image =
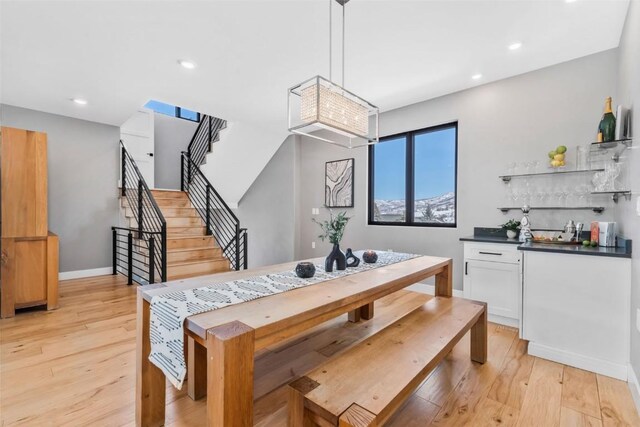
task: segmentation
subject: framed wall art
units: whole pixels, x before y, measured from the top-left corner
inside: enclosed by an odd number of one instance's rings
[[[325,169],[325,205],[327,208],[342,207],[354,207],[354,159],[350,158],[334,161],[326,162]]]

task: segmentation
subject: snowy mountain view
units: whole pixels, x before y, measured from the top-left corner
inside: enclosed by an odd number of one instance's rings
[[[455,195],[452,191],[441,195],[430,198],[416,200],[414,217],[416,222],[443,223],[455,223]],[[375,200],[375,205],[374,220],[384,222],[395,222],[404,220],[405,212],[405,199],[399,200]]]

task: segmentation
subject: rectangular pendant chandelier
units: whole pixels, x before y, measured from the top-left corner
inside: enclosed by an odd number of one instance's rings
[[[379,109],[375,106],[338,85],[320,76],[316,76],[288,90],[288,117],[289,131],[348,148],[354,148],[378,143],[378,127]]]

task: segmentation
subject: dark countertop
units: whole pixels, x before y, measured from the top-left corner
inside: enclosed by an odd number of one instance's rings
[[[512,244],[519,245],[517,249],[524,251],[530,251],[580,255],[599,256],[626,258],[631,258],[631,241],[618,236],[618,243],[619,247],[612,248],[598,247],[585,247],[581,245],[562,245],[548,244],[529,242],[524,243],[520,242],[516,239],[507,239],[506,232],[500,229],[484,228],[475,228],[473,236],[460,238],[460,241],[469,242],[491,243],[504,244]]]
[[[521,243],[517,250],[528,251],[558,253],[581,255],[599,256],[625,258],[631,258],[631,251],[624,247],[585,247],[581,245],[559,245],[535,243],[531,242]]]
[[[489,243],[510,244],[521,244],[517,238],[513,239],[509,239],[505,236],[471,236],[465,237],[459,239],[460,241],[477,242]]]

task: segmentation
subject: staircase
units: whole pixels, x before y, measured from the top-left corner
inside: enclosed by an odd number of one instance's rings
[[[166,221],[167,241],[167,280],[174,280],[189,277],[218,273],[230,270],[230,264],[228,259],[222,255],[222,250],[212,235],[207,235],[206,227],[198,212],[191,202],[186,192],[174,190],[157,190],[151,192]],[[133,210],[129,208],[126,199],[123,199],[123,204],[130,227],[135,228],[137,224]]]
[[[201,171],[200,166],[219,137],[219,132],[226,127],[226,121],[209,116],[202,116],[201,121],[188,146],[188,151],[181,153],[181,190],[150,190],[147,185],[135,162],[121,141],[121,204],[129,227],[112,226],[113,274],[121,273],[128,277],[128,284],[136,282],[142,285],[247,268],[247,230],[241,227],[238,219]]]

